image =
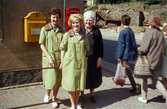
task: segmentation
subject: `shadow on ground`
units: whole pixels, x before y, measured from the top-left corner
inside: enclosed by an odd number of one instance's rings
[[[116,51],[117,41],[112,40],[108,40],[104,39],[103,41],[104,45],[104,56],[103,60],[104,60],[106,64],[102,66],[103,76],[108,77],[113,77],[115,73],[117,61],[116,60]]]
[[[109,40],[103,39],[104,47],[104,61],[111,62],[109,63],[116,64],[116,53],[117,41],[111,40]]]
[[[129,93],[125,93],[125,92],[129,92],[129,88],[113,88],[111,89],[99,91],[95,93],[96,101],[96,103],[91,103],[90,100],[90,96],[89,94],[85,95],[83,102],[83,106],[84,105],[86,109],[94,109],[103,108],[107,106],[120,101],[126,99],[131,96],[133,96],[133,95]]]
[[[155,97],[149,100],[149,102],[154,102],[161,103],[165,103],[166,99],[165,101],[165,97],[164,99],[162,95],[159,96]]]
[[[8,109],[16,109],[27,108],[36,106],[41,105],[47,104],[45,103],[36,103],[34,104],[24,105],[20,106],[7,108]]]

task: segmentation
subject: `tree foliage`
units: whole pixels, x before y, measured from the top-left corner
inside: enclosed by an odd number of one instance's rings
[[[105,3],[106,4],[111,3],[109,4],[114,3],[118,3],[129,2],[140,1],[144,1],[142,0],[98,0],[99,3]]]
[[[157,4],[161,3],[162,0],[145,0],[144,3],[147,4],[151,5],[152,4]]]

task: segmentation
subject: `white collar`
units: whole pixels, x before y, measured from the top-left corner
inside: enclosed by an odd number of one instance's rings
[[[129,28],[129,26],[125,25],[124,24],[123,28]]]

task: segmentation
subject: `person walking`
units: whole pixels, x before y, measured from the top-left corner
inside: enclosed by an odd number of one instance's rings
[[[164,35],[162,31],[160,30],[161,22],[160,17],[158,16],[152,16],[151,18],[150,16],[149,23],[150,27],[148,31],[146,31],[141,42],[139,49],[138,49],[141,55],[145,55],[147,59],[150,66],[151,77],[152,81],[152,88],[157,88],[160,92],[164,93],[164,87],[162,83],[159,79],[161,72],[162,63],[164,47]],[[146,77],[142,77],[144,78],[141,78],[141,95],[142,96],[138,97],[138,101],[142,102],[143,103],[148,103],[148,96],[147,98],[148,92],[148,81],[147,83],[148,78]]]
[[[167,104],[167,66],[166,68],[167,64],[167,23],[164,23],[163,26],[163,31],[165,40],[164,47],[163,57],[162,61],[162,65],[161,72],[162,80],[161,83],[162,81],[161,88],[161,92],[163,96],[166,100],[166,106]]]
[[[85,88],[86,82],[86,75],[87,59],[86,54],[89,48],[88,47],[88,40],[86,36],[85,37],[85,32],[82,28],[83,22],[83,17],[80,15],[82,14],[71,14],[69,18],[68,25],[69,23],[70,30],[65,33],[63,37],[63,39],[60,46],[61,51],[62,73],[62,87],[69,93],[71,104],[71,108],[69,109],[81,109],[81,107],[82,106],[78,105],[78,101],[81,90],[82,92]]]
[[[43,27],[42,28],[40,34],[39,42],[42,52],[42,67],[44,68],[42,71],[42,77],[44,86],[46,90],[44,98],[44,102],[47,103],[51,100],[52,100],[52,106],[53,108],[58,107],[58,105],[60,101],[57,97],[57,95],[59,88],[61,84],[61,71],[59,68],[61,57],[59,56],[61,56],[59,47],[62,39],[63,37],[63,33],[64,33],[61,27],[58,25],[61,17],[61,10],[59,9],[54,8],[49,11],[50,21],[50,22]]]
[[[166,68],[167,64],[167,23],[164,23],[163,27],[163,31],[165,38],[165,44],[164,48],[165,46],[164,50],[163,59],[162,70],[162,74],[164,85],[167,91],[167,66]]]
[[[144,22],[145,18],[144,13],[143,14],[144,9],[140,9],[139,12],[139,26],[144,26]]]
[[[90,91],[91,96],[90,98],[91,102],[95,102],[94,93],[94,89],[98,87],[102,84],[102,76],[101,69],[102,65],[103,51],[103,42],[102,35],[99,29],[94,25],[95,23],[96,13],[92,11],[86,11],[84,14],[84,22],[85,26],[86,34],[88,38],[90,48],[88,54],[87,53],[88,59],[87,70],[86,85],[86,89],[89,89]]]
[[[125,71],[132,86],[132,89],[129,91],[132,93],[137,93],[138,90],[136,86],[136,83],[133,76],[133,71],[135,62],[137,55],[137,46],[134,33],[130,27],[129,27],[131,20],[130,16],[128,15],[124,15],[121,17],[121,21],[123,25],[123,29],[120,31],[118,40],[117,51],[117,57],[118,63],[120,63],[125,67]]]

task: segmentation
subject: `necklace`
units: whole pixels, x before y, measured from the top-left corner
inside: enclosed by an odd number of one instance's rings
[[[82,39],[81,38],[81,36],[78,32],[74,32],[73,30],[74,37],[78,40]]]

